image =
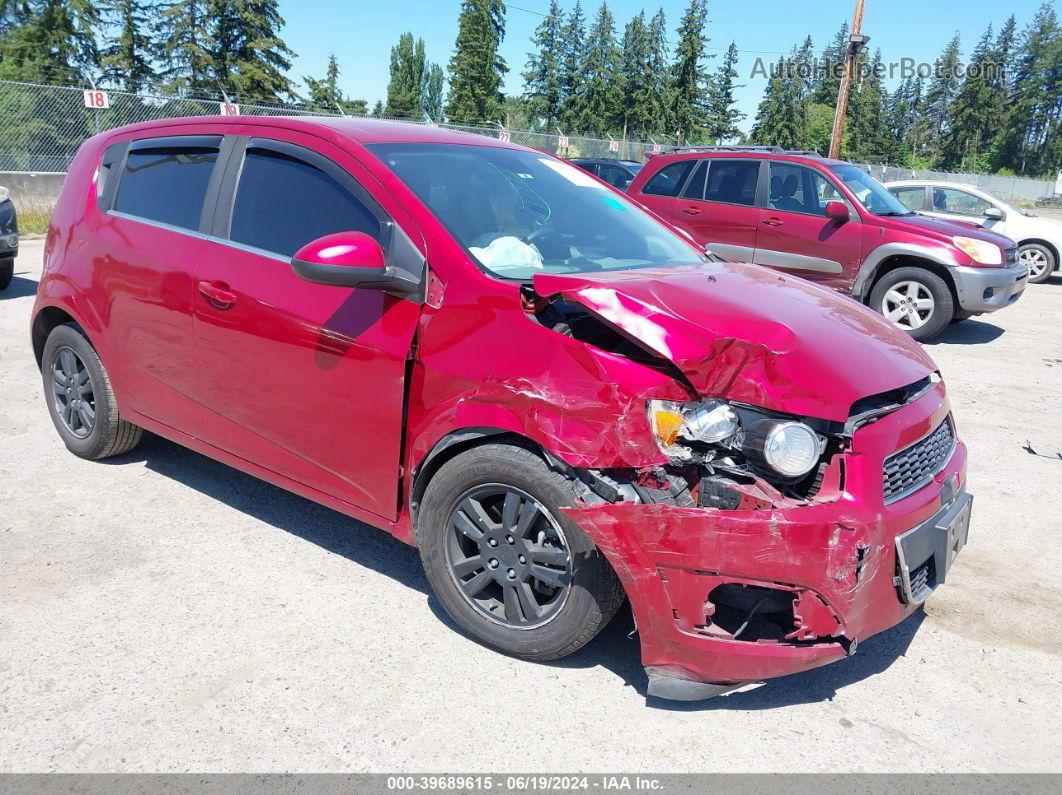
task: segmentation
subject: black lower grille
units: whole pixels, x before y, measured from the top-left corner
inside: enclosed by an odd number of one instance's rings
[[[915,491],[930,482],[946,463],[954,445],[954,435],[950,418],[946,418],[932,433],[917,442],[887,458],[883,468],[884,497],[887,504]]]
[[[933,588],[935,584],[934,559],[930,558],[921,565],[910,572],[911,590],[911,594],[918,600],[924,590]]]

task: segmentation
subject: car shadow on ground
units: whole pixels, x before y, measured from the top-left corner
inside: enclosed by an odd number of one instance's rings
[[[100,462],[111,466],[143,462],[147,468],[277,528],[391,578],[405,586],[424,593],[432,613],[454,632],[460,632],[431,592],[416,550],[379,530],[150,433],[145,433],[142,443],[131,453]],[[923,618],[921,610],[900,625],[860,644],[858,654],[829,666],[776,680],[756,689],[700,702],[676,702],[647,697],[647,706],[658,709],[684,711],[723,709],[759,710],[832,699],[839,689],[882,672],[905,653]],[[606,668],[645,698],[648,681],[642,663],[630,605],[624,605],[615,618],[592,643],[567,658],[543,664],[559,668]]]
[[[936,337],[922,344],[927,345],[950,344],[971,345],[989,343],[1003,335],[1004,329],[992,324],[977,319],[968,319],[949,326]]]
[[[15,275],[8,287],[0,291],[0,300],[13,299],[34,295],[37,292],[38,282],[35,280]]]

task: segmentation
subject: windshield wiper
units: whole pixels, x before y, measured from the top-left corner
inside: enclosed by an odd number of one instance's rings
[[[879,215],[887,217],[904,217],[917,214],[911,211],[903,212],[891,211],[887,211],[889,212],[878,213]]]

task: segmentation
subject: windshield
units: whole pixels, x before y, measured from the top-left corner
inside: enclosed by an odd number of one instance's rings
[[[1017,206],[1008,201],[1003,199],[997,194],[992,191],[983,188],[979,188],[980,191],[993,199],[993,200],[1002,205],[1009,210],[1028,217],[1037,217],[1035,214]]]
[[[830,168],[855,195],[863,207],[870,212],[879,215],[913,215],[912,211],[902,203],[879,182],[863,170],[853,165],[837,165]]]
[[[367,146],[423,201],[461,245],[488,271],[501,278],[526,280],[538,272],[567,273],[684,265],[703,262],[705,255],[625,197],[610,190],[578,167],[535,152],[471,145],[418,143],[414,144],[372,144]]]

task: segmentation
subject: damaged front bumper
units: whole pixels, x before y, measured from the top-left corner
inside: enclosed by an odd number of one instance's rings
[[[832,498],[747,510],[722,510],[661,504],[624,503],[572,506],[564,511],[589,534],[623,581],[636,619],[652,696],[698,699],[718,694],[738,684],[791,674],[832,662],[852,653],[860,641],[895,625],[912,613],[939,582],[964,539],[969,513],[963,488],[967,450],[957,440],[943,465],[922,488],[890,502],[885,499],[882,462],[947,423],[950,411],[942,385],[918,400],[856,431],[839,464],[844,470],[843,487]],[[924,561],[913,558],[928,549],[931,555],[950,539],[952,546],[932,572],[917,570]],[[911,559],[902,560],[904,549],[910,550]]]

